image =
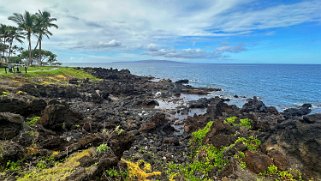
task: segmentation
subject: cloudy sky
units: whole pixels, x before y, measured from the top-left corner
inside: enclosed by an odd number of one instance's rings
[[[47,10],[58,19],[57,23],[59,29],[52,29],[53,35],[50,40],[45,40],[42,48],[54,51],[63,63],[76,63],[93,62],[97,63],[153,59],[172,60],[190,62],[235,63],[321,63],[321,0],[279,0],[275,1],[257,0],[113,0],[0,0],[0,23],[13,24],[6,18],[16,12],[22,13],[26,10],[34,13],[38,10]]]

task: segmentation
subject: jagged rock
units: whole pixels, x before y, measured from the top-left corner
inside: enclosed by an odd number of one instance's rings
[[[73,78],[69,80],[69,84],[73,84],[78,85],[78,83],[79,79],[75,78]]]
[[[286,119],[287,119],[297,116],[301,116],[309,114],[311,111],[311,109],[312,105],[310,104],[303,104],[301,107],[297,108],[290,108],[283,111],[283,114]]]
[[[189,80],[187,79],[182,79],[184,80],[179,80],[174,83],[178,84],[188,84],[189,82]]]
[[[271,158],[274,164],[275,165],[281,170],[285,170],[289,168],[289,163],[287,159],[280,151],[275,150],[271,150],[269,151],[268,151],[267,155]]]
[[[212,127],[212,128],[208,134],[207,135],[204,141],[208,144],[213,144],[214,146],[219,148],[223,146],[227,146],[233,143],[234,139],[231,135],[235,132],[230,125],[226,124],[225,124],[221,121],[215,121],[215,122]]]
[[[13,161],[18,160],[23,157],[23,148],[18,144],[14,142],[10,141],[0,141],[0,161],[1,165],[5,165],[8,160]]]
[[[311,115],[311,116],[305,118],[313,120],[308,122],[297,119],[284,121],[280,124],[278,126],[274,132],[267,141],[269,143],[272,145],[276,145],[283,148],[287,153],[293,155],[297,158],[302,161],[306,168],[310,168],[308,169],[314,171],[321,173],[321,162],[319,158],[321,157],[321,120],[317,119],[318,115],[316,116]]]
[[[184,125],[184,130],[186,133],[190,133],[195,131],[201,128],[203,128],[210,119],[210,117],[205,115],[201,115],[199,116],[189,117],[185,120]]]
[[[43,109],[45,108],[46,104],[46,102],[42,99],[31,99],[14,97],[6,96],[1,96],[0,99],[0,112],[9,112],[19,114],[24,116],[28,116],[34,114],[40,114]]]
[[[82,116],[78,113],[74,112],[71,110],[69,108],[66,104],[62,104],[58,103],[59,104],[51,104],[47,106],[43,112],[42,116],[39,121],[45,128],[60,132],[64,130],[70,130],[72,126],[73,126],[79,122],[82,118]]]
[[[249,99],[247,103],[244,104],[242,108],[242,112],[267,112],[267,108],[263,102],[259,100],[258,99],[255,95],[253,98],[254,99]]]
[[[303,121],[307,123],[314,123],[318,121],[321,121],[321,114],[319,113],[320,114],[316,114],[305,116],[303,117]]]
[[[80,97],[80,95],[78,92],[77,87],[73,86],[61,87],[63,86],[53,85],[41,85],[29,84],[25,84],[19,88],[19,90],[27,93],[30,95],[37,97],[41,97],[58,98],[73,98]]]
[[[171,144],[177,146],[179,145],[179,140],[177,138],[173,137],[166,137],[163,139],[163,143],[166,144]]]
[[[23,115],[28,115],[29,113],[29,104],[25,101],[21,99],[16,98],[7,96],[0,96],[0,112],[10,112]]]
[[[150,118],[151,119],[144,123],[143,122],[139,130],[141,132],[150,132],[155,130],[162,125],[164,125],[169,122],[168,121],[166,118],[166,115],[163,113],[156,113],[155,115]]]
[[[273,164],[272,160],[266,155],[259,152],[256,152],[246,151],[244,160],[246,164],[249,169],[257,174],[258,174],[267,170],[268,167]]]
[[[190,102],[190,106],[188,107],[193,108],[206,108],[208,106],[209,100],[205,98],[202,98],[196,101],[192,101]]]
[[[2,140],[6,140],[11,139],[18,135],[23,126],[23,117],[17,114],[10,113],[6,112],[2,113],[0,113],[0,139]]]
[[[121,158],[122,155],[125,150],[129,150],[136,138],[135,138],[138,133],[135,129],[134,131],[130,131],[126,133],[121,134],[116,136],[114,136],[110,139],[109,144],[111,148],[117,157]]]

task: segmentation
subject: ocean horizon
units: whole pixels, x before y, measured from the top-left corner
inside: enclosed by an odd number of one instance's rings
[[[321,112],[321,79],[321,64],[223,64],[201,63],[151,62],[114,62],[112,63],[69,63],[63,65],[77,67],[100,67],[107,68],[128,69],[133,74],[145,76],[151,76],[162,79],[170,79],[174,81],[182,79],[188,79],[191,85],[198,87],[207,87],[220,88],[223,90],[215,93],[211,96],[222,96],[231,99],[236,105],[241,106],[247,100],[240,98],[234,98],[235,94],[240,97],[244,96],[247,98],[258,96],[267,106],[274,106],[280,111],[290,107],[294,107],[299,106],[305,103],[312,103],[312,113]]]

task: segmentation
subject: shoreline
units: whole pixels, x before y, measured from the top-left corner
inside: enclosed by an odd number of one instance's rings
[[[318,127],[321,123],[321,114],[310,115],[311,105],[307,104],[281,112],[272,107],[267,106],[255,97],[250,99],[241,107],[228,104],[226,99],[218,97],[206,97],[209,93],[220,89],[197,88],[187,85],[187,79],[175,82],[168,79],[162,79],[155,81],[150,77],[134,75],[127,70],[95,68],[64,68],[52,69],[44,67],[42,71],[28,75],[14,75],[1,79],[0,120],[4,126],[0,126],[1,148],[7,147],[7,150],[2,149],[0,161],[5,164],[17,164],[19,169],[4,168],[4,175],[0,175],[0,179],[7,178],[25,180],[54,177],[64,175],[66,179],[77,180],[88,178],[101,180],[108,179],[125,179],[121,173],[142,160],[152,168],[135,173],[137,178],[149,172],[151,178],[166,180],[170,177],[179,178],[205,177],[220,180],[226,178],[232,180],[252,178],[271,179],[280,177],[280,172],[297,177],[290,169],[296,169],[303,178],[321,178],[319,167],[314,166],[321,164],[317,159],[319,147],[311,147],[320,134]],[[206,154],[213,154],[222,160],[218,163],[211,157],[205,157],[210,160],[210,165],[198,165],[198,170],[187,173],[182,168],[193,168]],[[272,166],[277,167],[277,172],[260,175]],[[298,151],[290,148],[296,145],[301,145]],[[309,151],[309,157],[299,150]],[[191,155],[196,151],[205,155]],[[40,168],[39,164],[45,160],[46,164]],[[118,175],[110,175],[113,168]],[[13,79],[19,83],[10,84]],[[71,163],[75,159],[79,164]],[[236,158],[240,153],[243,158]],[[290,139],[283,135],[291,135]],[[209,167],[214,170],[206,171]],[[29,167],[24,163],[30,163]]]
[[[270,95],[269,94],[270,98],[266,96],[256,94],[248,93],[241,93],[237,91],[232,91],[232,92],[227,89],[227,85],[219,85],[211,83],[206,84],[193,81],[190,81],[190,85],[194,87],[207,88],[218,88],[223,90],[220,92],[216,92],[212,97],[219,96],[225,99],[230,99],[232,103],[230,104],[235,104],[239,106],[240,108],[246,101],[246,99],[255,96],[259,98],[264,102],[267,102],[264,100],[272,98],[275,95]],[[312,104],[312,113],[321,113],[321,99],[320,102],[315,102],[311,103],[309,100],[303,101],[303,100],[296,102],[290,102],[283,100],[283,103],[279,102],[272,101],[270,100],[268,104],[275,107],[281,112],[289,108],[296,107],[298,107],[305,103],[310,103]],[[98,68],[100,67],[105,68],[117,68],[118,62],[114,62],[110,63],[94,63],[91,65],[97,65],[92,67]],[[259,66],[263,64],[217,64],[220,65],[232,65],[230,66],[239,65],[259,65]],[[68,64],[65,64],[74,67],[81,65],[81,63],[72,63]],[[154,75],[149,75],[142,73],[141,73],[137,75],[144,76],[156,76]],[[285,64],[283,65],[288,65],[301,66],[301,64]],[[161,79],[168,79],[165,77],[157,77],[157,76],[154,78]],[[129,67],[127,66],[121,66],[121,69],[125,69]],[[177,77],[174,79],[171,77],[170,79],[171,79],[175,81],[180,79]],[[280,65],[278,64],[267,64],[272,66],[276,65]],[[82,64],[85,66],[81,66],[79,67],[84,67],[89,64]],[[124,65],[128,64],[128,62],[124,63],[120,63]],[[146,63],[142,63],[138,62],[135,64],[144,64]],[[191,64],[199,64],[197,63],[188,63]],[[109,66],[110,65],[114,65],[115,67]],[[239,96],[236,99],[235,96]]]

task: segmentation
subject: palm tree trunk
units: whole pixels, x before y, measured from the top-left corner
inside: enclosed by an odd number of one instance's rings
[[[41,55],[42,45],[41,40],[39,40],[39,54],[40,52],[39,58],[40,64],[42,67],[42,53]]]
[[[31,40],[31,33],[29,33],[28,35],[29,47],[28,45],[29,55],[29,65],[32,65],[32,53]]]
[[[13,38],[10,42],[9,48],[8,59],[8,61],[11,56],[12,49],[11,51],[12,47],[13,41]]]

